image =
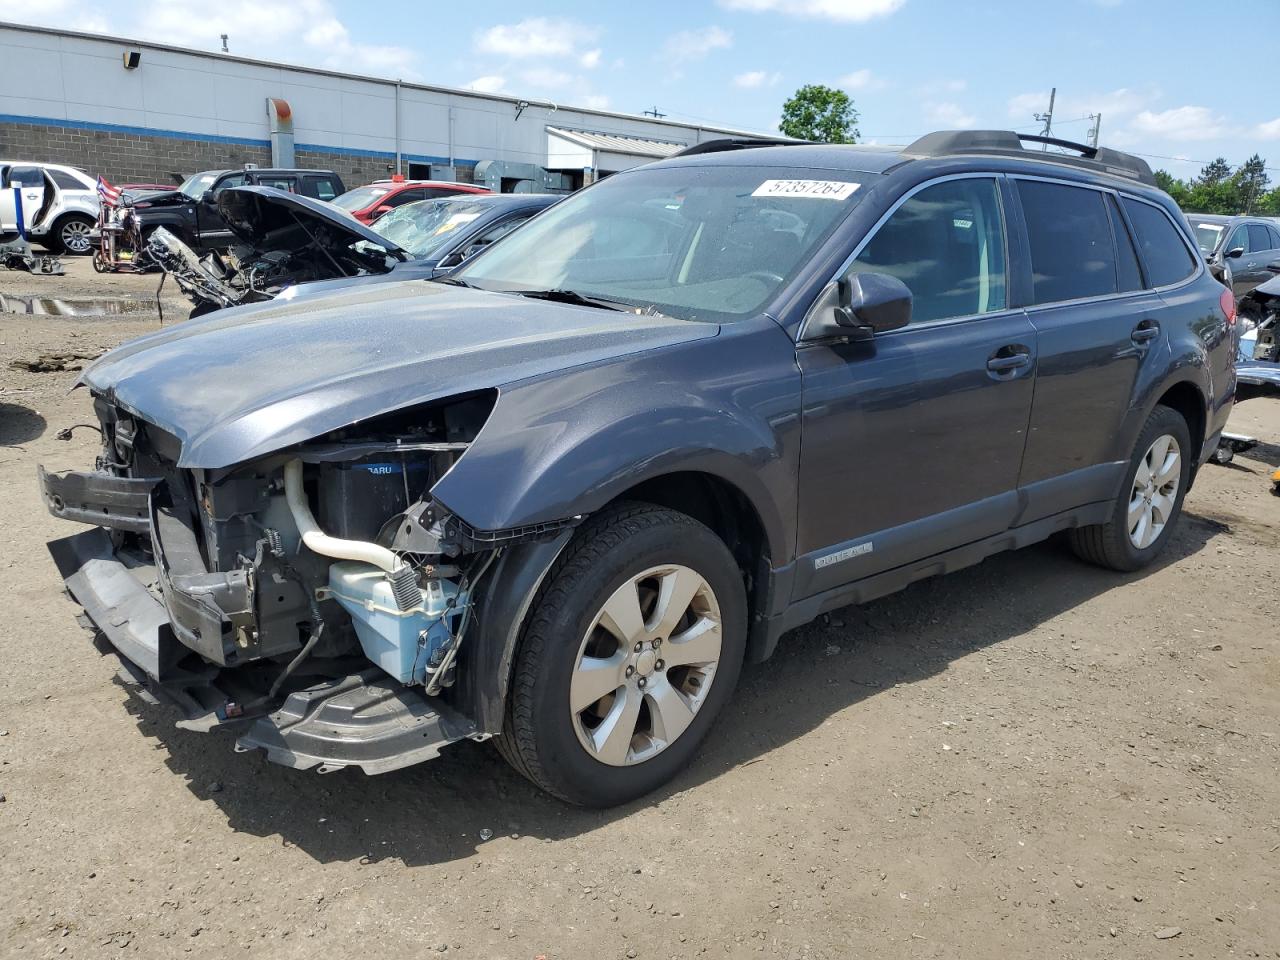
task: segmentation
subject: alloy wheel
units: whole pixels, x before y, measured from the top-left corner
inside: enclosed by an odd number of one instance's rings
[[[628,766],[649,760],[675,742],[687,729],[709,693],[721,655],[722,629],[720,606],[708,581],[693,569],[678,564],[649,568],[625,581],[604,603],[580,644],[570,684],[569,697],[572,723],[582,747],[595,759],[612,766]]]
[[[82,220],[74,219],[63,224],[59,232],[59,238],[64,248],[69,252],[76,254],[83,254],[89,252],[91,245],[91,225]]]
[[[1134,478],[1127,515],[1127,525],[1130,542],[1138,549],[1146,549],[1159,538],[1172,515],[1176,503],[1181,473],[1181,454],[1179,444],[1173,436],[1165,434],[1156,438],[1139,464]]]

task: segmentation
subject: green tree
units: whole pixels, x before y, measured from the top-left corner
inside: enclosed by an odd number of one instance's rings
[[[1265,168],[1265,161],[1256,153],[1233,174],[1233,180],[1237,185],[1241,207],[1244,212],[1251,212],[1266,193],[1270,180]]]
[[[1225,158],[1219,157],[1202,168],[1200,175],[1193,185],[1214,186],[1229,178],[1232,173],[1230,165]]]
[[[1255,205],[1254,212],[1263,215],[1276,217],[1280,217],[1280,187],[1274,189],[1261,198]]]
[[[784,135],[799,139],[830,143],[854,143],[860,135],[856,125],[859,117],[852,100],[845,92],[821,85],[805,85],[784,103],[779,128]]]

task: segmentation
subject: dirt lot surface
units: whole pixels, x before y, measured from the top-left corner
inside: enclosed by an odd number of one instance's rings
[[[57,430],[92,417],[84,392],[68,395],[75,372],[12,370],[10,360],[76,352],[87,356],[158,325],[148,311],[104,319],[0,315],[0,514],[5,588],[0,599],[0,956],[173,956],[563,958],[746,956],[835,958],[1280,957],[1280,500],[1268,494],[1267,474],[1280,463],[1280,400],[1251,400],[1236,411],[1234,426],[1265,441],[1230,467],[1204,468],[1164,562],[1138,576],[1118,576],[1080,564],[1055,542],[999,558],[794,632],[772,662],[752,668],[695,763],[666,791],[613,812],[583,812],[543,796],[505,766],[488,745],[458,744],[433,763],[372,779],[352,770],[322,778],[232,753],[229,740],[174,729],[172,712],[138,702],[112,681],[115,661],[94,652],[43,546],[74,528],[45,515],[34,484],[35,464],[81,468],[93,462],[96,434],[57,441]],[[0,294],[152,297],[155,277],[99,278],[78,259],[63,281],[0,272]]]

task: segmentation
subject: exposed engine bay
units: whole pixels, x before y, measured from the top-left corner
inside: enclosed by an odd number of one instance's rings
[[[219,470],[180,469],[175,438],[98,397],[103,446],[95,473],[44,474],[40,479],[53,514],[106,527],[61,543],[109,535],[111,553],[127,561],[165,617],[154,650],[137,650],[110,638],[147,676],[133,678],[181,708],[191,729],[242,728],[241,749],[262,747],[279,762],[325,770],[355,763],[374,773],[411,763],[462,735],[483,739],[465,717],[449,713],[447,693],[457,680],[457,658],[473,616],[474,596],[505,543],[547,531],[512,532],[506,540],[480,539],[432,501],[430,489],[464,453],[493,408],[497,394],[486,391],[377,419],[239,466]],[[343,738],[336,731],[355,717],[381,721],[386,728]],[[54,550],[61,567],[85,563],[85,556],[64,557]],[[419,741],[406,750],[406,729]],[[76,595],[91,612],[94,600]]]
[[[229,306],[270,300],[293,285],[320,280],[338,279],[386,273],[408,257],[395,246],[336,209],[328,210],[319,202],[264,186],[228,188],[217,196],[218,209],[236,241],[224,250],[214,250],[202,256],[167,229],[159,226],[148,235],[147,254],[175,281],[196,307],[193,316]]]

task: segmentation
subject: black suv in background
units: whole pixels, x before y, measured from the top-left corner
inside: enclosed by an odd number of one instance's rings
[[[240,746],[296,768],[387,770],[428,759],[458,739],[496,737],[507,760],[542,788],[576,803],[614,805],[658,787],[686,764],[733,691],[743,662],[768,658],[786,632],[838,606],[864,601],[1064,531],[1084,560],[1124,572],[1152,563],[1169,541],[1198,468],[1216,447],[1235,395],[1232,295],[1210,276],[1184,218],[1140,158],[1051,140],[1076,155],[1025,149],[1016,133],[975,131],[931,134],[901,151],[830,145],[708,145],[610,177],[562,201],[440,280],[379,284],[221,311],[118,347],[83,373],[103,429],[97,471],[40,475],[52,513],[96,527],[50,545],[67,584],[138,683],[185,710],[190,730],[234,729]]]
[[[1276,273],[1268,268],[1270,264],[1280,262],[1280,224],[1267,218],[1258,217],[1187,214],[1199,247],[1211,265],[1220,269],[1239,303],[1260,284],[1272,279]]]
[[[340,176],[331,171],[248,167],[238,170],[211,170],[190,175],[176,190],[147,196],[132,203],[144,241],[155,228],[163,226],[189,246],[200,252],[224,248],[236,241],[216,203],[219,193],[230,186],[263,185],[328,202],[346,191]]]

